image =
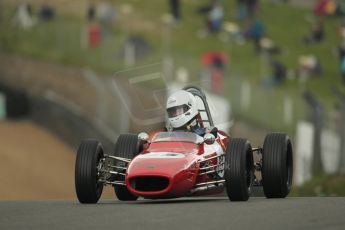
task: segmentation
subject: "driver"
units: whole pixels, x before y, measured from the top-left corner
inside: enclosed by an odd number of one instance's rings
[[[205,134],[205,128],[200,127],[198,120],[200,116],[197,104],[197,100],[195,96],[191,93],[184,90],[180,90],[172,94],[168,99],[166,106],[168,122],[167,125],[167,129],[170,131],[177,130],[194,132],[196,134],[202,136]]]

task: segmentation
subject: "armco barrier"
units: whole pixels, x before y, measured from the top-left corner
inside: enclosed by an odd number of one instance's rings
[[[114,149],[113,142],[116,140],[117,136],[115,136],[111,139],[107,137],[90,121],[84,117],[80,114],[76,114],[75,112],[70,110],[64,106],[51,100],[45,98],[37,97],[30,97],[31,112],[30,117],[36,123],[40,125],[45,127],[51,131],[64,141],[69,144],[76,149],[82,139],[88,138],[92,137],[101,141],[107,152],[112,151],[113,147]]]

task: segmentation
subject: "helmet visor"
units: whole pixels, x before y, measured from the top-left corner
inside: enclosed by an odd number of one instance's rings
[[[188,105],[182,105],[173,107],[167,109],[167,113],[169,118],[173,118],[183,114],[187,112],[190,109]]]

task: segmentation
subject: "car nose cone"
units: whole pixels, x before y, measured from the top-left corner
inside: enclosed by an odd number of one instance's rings
[[[191,158],[187,154],[167,152],[155,152],[153,153],[148,153],[137,156],[131,163],[127,171],[126,184],[129,190],[134,194],[145,197],[154,197],[158,198],[179,196],[177,195],[188,192],[193,186],[197,173],[196,168],[191,168]]]

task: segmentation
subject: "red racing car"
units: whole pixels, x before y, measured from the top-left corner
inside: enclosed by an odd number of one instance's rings
[[[222,193],[225,189],[230,201],[248,201],[253,186],[263,186],[264,195],[268,198],[284,198],[289,194],[292,183],[293,162],[292,158],[293,154],[291,141],[286,134],[278,133],[267,134],[262,148],[252,148],[248,140],[241,138],[232,138],[226,132],[215,129],[205,94],[196,87],[187,87],[183,89],[191,93],[201,101],[203,105],[198,108],[200,113],[199,120],[200,124],[208,130],[203,136],[191,132],[177,131],[155,131],[150,134],[142,133],[138,135],[130,134],[119,135],[113,154],[105,154],[100,142],[90,139],[82,141],[78,149],[75,168],[75,186],[78,199],[81,203],[97,203],[102,193],[103,186],[108,185],[113,186],[118,199],[124,201],[133,201],[141,197],[152,199],[162,199],[189,196],[212,195]]]

